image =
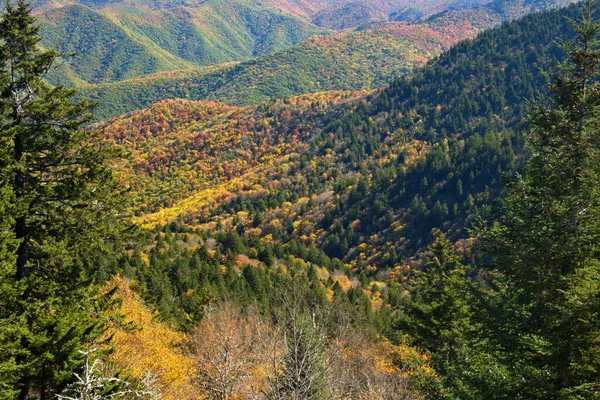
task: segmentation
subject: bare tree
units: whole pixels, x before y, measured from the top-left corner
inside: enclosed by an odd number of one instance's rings
[[[226,303],[208,312],[207,318],[200,323],[194,334],[191,345],[191,349],[198,364],[199,375],[196,380],[196,384],[207,393],[211,399],[220,400],[230,399],[233,395],[249,398],[259,398],[266,377],[273,374],[270,359],[274,348],[275,354],[281,354],[282,341],[278,330],[268,321],[257,312],[252,310],[244,314],[230,303]]]
[[[348,330],[345,335],[337,337],[331,341],[330,347],[328,352],[331,371],[331,376],[327,383],[331,399],[378,400],[406,400],[414,398],[414,394],[409,388],[409,381],[393,364],[390,359],[389,348],[380,340],[371,339],[366,335],[354,330]]]
[[[418,398],[409,388],[407,375],[394,360],[394,352],[397,348],[384,340],[359,332],[352,327],[350,314],[329,304],[312,304],[305,288],[301,282],[290,282],[282,288],[273,292],[276,324],[254,310],[245,313],[228,303],[209,311],[206,319],[201,322],[193,335],[191,349],[197,361],[199,374],[195,382],[210,399],[221,400],[235,398],[277,400],[319,400],[324,399],[347,400],[401,400]]]
[[[353,328],[352,324],[353,318],[351,312],[334,304],[312,304],[305,287],[301,281],[291,281],[276,293],[281,310],[278,314],[278,322],[284,329],[286,350],[283,358],[278,359],[278,364],[275,369],[276,373],[272,378],[270,390],[265,396],[270,400],[316,400],[320,399],[353,400],[394,400],[415,399],[415,394],[410,390],[408,379],[399,366],[394,364],[393,346],[381,338],[372,337]]]
[[[152,391],[130,389],[130,384],[124,380],[114,377],[105,377],[102,370],[102,363],[100,359],[95,357],[91,359],[98,349],[92,349],[87,351],[80,351],[84,356],[84,362],[82,374],[74,374],[76,381],[69,385],[62,393],[55,396],[56,400],[108,400],[121,398],[136,399],[153,399],[157,397]]]
[[[285,353],[275,367],[275,373],[270,382],[270,388],[265,394],[269,400],[316,400],[329,398],[326,390],[329,371],[326,361],[327,345],[327,338],[323,324],[323,320],[317,312],[307,301],[307,293],[302,283],[297,281],[291,281],[278,293],[281,303],[281,310],[278,316],[279,323],[283,328],[285,340]]]

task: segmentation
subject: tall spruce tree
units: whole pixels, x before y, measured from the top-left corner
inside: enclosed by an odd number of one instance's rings
[[[497,384],[501,382],[502,370],[501,366],[494,362],[488,347],[478,339],[476,333],[482,328],[475,315],[474,298],[478,292],[477,285],[470,281],[451,242],[441,233],[424,257],[423,270],[415,273],[410,302],[397,322],[397,326],[413,344],[431,355],[431,363],[440,377],[439,381],[429,379],[417,383],[431,399],[502,398],[496,396]]]
[[[595,22],[592,15],[595,8],[590,0],[585,5],[584,18],[575,24],[578,35],[575,43],[562,42],[567,60],[559,66],[549,86],[552,97],[535,102],[529,115],[530,129],[527,142],[532,155],[526,166],[524,176],[519,176],[509,184],[504,194],[504,216],[498,224],[483,232],[484,242],[500,274],[498,285],[500,290],[498,342],[502,344],[507,364],[515,375],[512,397],[527,399],[591,399],[600,396],[600,87],[598,80],[598,69],[600,62],[599,24]]]
[[[471,327],[472,312],[469,306],[469,296],[468,281],[465,275],[465,269],[449,240],[441,233],[437,238],[435,243],[429,247],[430,253],[425,255],[423,270],[416,273],[411,294],[412,300],[400,324],[404,331],[408,332],[420,347],[432,353],[442,361],[456,361],[461,347],[464,343],[459,336],[464,336]]]
[[[92,133],[81,128],[90,118],[90,106],[87,102],[71,103],[73,91],[47,85],[43,79],[58,55],[55,51],[42,51],[39,47],[39,30],[28,6],[23,0],[14,5],[8,0],[0,20],[0,198],[0,337],[0,398],[12,399],[49,398],[62,389],[83,361],[79,350],[102,333],[103,322],[98,316],[106,302],[100,297],[91,282],[95,277],[104,275],[116,256],[122,224],[118,223],[116,192],[118,188],[106,163],[110,153]]]
[[[19,338],[21,331],[21,317],[15,314],[7,300],[16,297],[18,291],[13,279],[16,260],[14,249],[16,248],[16,241],[11,229],[14,223],[11,198],[10,177],[3,163],[0,161],[0,297],[0,398],[11,398],[18,393],[15,387],[18,368],[14,357],[19,348]],[[5,160],[9,155],[7,151],[10,147],[6,138],[0,135],[0,160]]]

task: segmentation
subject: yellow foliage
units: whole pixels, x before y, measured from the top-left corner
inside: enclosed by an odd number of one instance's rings
[[[338,282],[343,290],[345,292],[346,292],[353,286],[351,281],[350,280],[347,276],[342,274],[343,275],[338,275],[333,277],[334,281]]]
[[[337,398],[351,398],[343,395],[346,387],[354,387],[353,398],[362,399],[400,398],[422,399],[421,395],[410,389],[408,383],[413,376],[421,373],[426,374],[432,371],[425,360],[416,350],[403,346],[395,346],[385,339],[380,337],[374,340],[357,332],[353,332],[345,337],[335,338],[331,343],[329,352],[331,359],[332,375],[336,376],[336,381],[331,387]],[[412,356],[418,359],[415,364]],[[403,392],[404,396],[401,396],[399,391]],[[426,365],[425,369],[420,367]]]
[[[262,231],[261,229],[257,227],[258,228],[251,228],[246,230],[246,234],[251,237],[257,238],[261,236],[262,235]]]
[[[333,301],[333,297],[334,293],[332,289],[327,287],[325,295],[326,298],[329,302]]]
[[[110,356],[117,366],[122,368],[127,375],[140,379],[150,372],[157,378],[162,400],[171,400],[199,399],[199,394],[191,383],[189,378],[195,375],[194,361],[182,351],[181,347],[185,341],[185,336],[154,320],[152,312],[143,305],[138,295],[129,288],[131,283],[127,278],[115,277],[110,281],[109,286],[117,286],[117,296],[121,298],[122,303],[120,311],[124,314],[127,322],[133,323],[136,329],[132,332],[118,327],[113,327],[109,333],[113,335],[112,345],[115,350]]]
[[[302,206],[308,204],[309,200],[307,197],[303,197],[299,198],[296,204],[299,206]]]
[[[237,213],[238,219],[239,217],[242,221],[246,221],[248,217],[249,213],[245,211],[240,211]]]
[[[144,253],[141,253],[140,256],[141,260],[143,261],[146,266],[150,266],[150,261],[148,255]]]
[[[318,278],[319,279],[323,281],[327,280],[330,276],[330,274],[326,267],[315,267],[315,271]]]
[[[388,342],[384,342],[387,349],[387,357],[386,361],[391,367],[400,371],[408,377],[412,377],[418,375],[422,375],[431,377],[435,377],[436,373],[429,363],[429,358],[426,354],[420,353],[413,347],[402,344],[396,346]]]
[[[252,259],[245,255],[240,254],[236,256],[236,265],[239,267],[243,267],[247,265],[249,265],[253,267],[257,267],[262,264],[261,263],[261,262],[255,259]]]

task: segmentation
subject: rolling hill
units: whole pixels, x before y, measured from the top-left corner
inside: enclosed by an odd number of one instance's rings
[[[247,0],[226,1],[210,0],[193,7],[179,7],[159,9],[129,6],[119,3],[93,8],[77,3],[40,11],[38,18],[41,24],[42,46],[56,48],[66,53],[77,53],[75,57],[65,59],[62,67],[49,75],[50,82],[70,84],[112,82],[154,72],[211,65],[247,59],[291,46],[313,35],[324,31],[309,22],[271,7]]]
[[[79,89],[79,96],[99,101],[100,106],[96,113],[97,118],[104,119],[148,106],[165,98],[205,99],[236,105],[248,105],[301,94],[343,89],[360,90],[380,87],[389,82],[392,77],[410,73],[415,66],[423,65],[431,58],[461,39],[475,34],[476,29],[465,26],[463,30],[440,26],[433,28],[426,25],[409,25],[402,23],[389,23],[381,26],[329,36],[316,36],[289,49],[277,52],[248,61],[198,69],[160,73],[115,83],[83,86]]]
[[[100,106],[96,114],[98,119],[104,119],[146,107],[155,102],[168,98],[203,99],[237,105],[248,105],[285,97],[331,90],[367,90],[380,87],[396,77],[410,73],[414,67],[422,66],[429,60],[462,39],[473,37],[482,30],[497,25],[502,21],[540,9],[556,7],[571,0],[557,0],[541,3],[522,2],[515,0],[496,0],[492,3],[466,10],[447,12],[437,15],[424,22],[409,24],[401,22],[389,23],[375,23],[363,28],[324,36],[316,36],[290,48],[239,63],[232,63],[206,68],[164,72],[113,83],[94,85],[85,85],[80,88],[80,96],[98,101]]]
[[[388,21],[391,13],[404,10],[409,2],[402,0],[358,1],[313,1],[294,2],[287,0],[272,0],[261,2],[251,0],[161,1],[148,1],[45,0],[33,2],[42,28],[43,46],[76,55],[68,58],[48,76],[51,82],[74,86],[119,81],[150,73],[199,67],[245,60],[287,48],[317,34],[326,34],[338,30],[364,25],[374,21]],[[436,11],[470,6],[478,2],[434,1],[422,0],[416,5],[426,16]]]
[[[239,233],[288,246],[318,247],[331,257],[341,258],[353,270],[374,272],[389,268],[399,273],[432,238],[431,231],[442,230],[459,243],[460,254],[467,258],[472,256],[465,229],[476,217],[493,213],[492,203],[498,193],[503,173],[517,170],[523,155],[523,117],[529,100],[546,84],[540,69],[550,68],[549,58],[561,59],[554,38],[574,35],[567,18],[577,18],[577,6],[561,10],[532,15],[481,34],[474,40],[461,42],[408,77],[397,79],[390,86],[371,94],[331,92],[243,107],[232,107],[214,103],[170,100],[102,124],[108,140],[132,153],[130,160],[121,166],[122,181],[133,185],[137,195],[133,209],[139,223],[152,226],[175,222],[205,230],[236,228]]]
[[[159,62],[190,62],[176,37],[159,46],[135,18],[181,13],[206,4],[135,3],[42,4],[48,12],[76,12],[79,20],[99,24],[81,44],[102,55],[93,62],[110,63],[125,89],[139,83],[129,98],[106,97],[106,103],[147,101],[169,95],[175,86],[185,96],[228,96],[238,105],[208,100],[167,99],[89,127],[87,103],[68,105],[71,91],[45,84],[42,78],[54,53],[36,49],[37,32],[25,3],[8,4],[0,25],[3,93],[2,203],[0,313],[1,325],[0,398],[77,398],[94,391],[98,398],[119,396],[185,399],[198,397],[360,399],[470,398],[475,399],[596,397],[600,364],[598,313],[600,309],[599,201],[600,31],[599,6],[571,6],[510,21],[452,45],[468,29],[474,31],[549,4],[498,0],[491,6],[444,12],[417,23],[375,21],[348,31],[308,39],[291,48],[248,60],[153,75],[128,79],[124,59],[138,72]],[[403,63],[421,65],[375,90],[325,91],[262,101],[264,97],[325,89],[332,77],[363,90]],[[350,22],[379,18],[359,2]],[[94,46],[95,35],[110,29],[109,51]],[[55,36],[85,38],[83,27],[68,26]],[[61,71],[78,85],[86,81],[66,63]],[[423,18],[422,11],[411,9],[396,18]],[[102,91],[117,84],[108,82],[88,86]],[[90,79],[103,79],[101,70],[90,68]],[[110,16],[125,12],[134,23]],[[312,26],[314,21],[285,13]],[[318,7],[310,15],[324,15]]]

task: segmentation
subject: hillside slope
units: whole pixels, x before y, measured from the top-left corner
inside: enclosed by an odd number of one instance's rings
[[[96,114],[98,118],[103,119],[146,107],[165,98],[204,99],[223,102],[234,105],[249,105],[280,98],[291,97],[300,94],[342,89],[357,90],[377,88],[389,82],[392,77],[410,73],[415,66],[423,65],[431,58],[461,39],[474,34],[475,28],[460,30],[443,27],[431,28],[425,25],[408,25],[401,23],[392,23],[359,31],[327,36],[317,36],[289,49],[237,64],[222,65],[200,69],[161,73],[116,83],[80,87],[79,96],[99,101],[100,106]]]
[[[108,139],[134,152],[128,164],[122,168],[124,180],[134,184],[138,195],[134,209],[140,223],[152,225],[176,221],[205,229],[233,226],[243,233],[290,245],[297,242],[323,249],[329,256],[341,258],[353,268],[372,271],[386,267],[395,268],[412,259],[432,238],[430,231],[440,229],[456,240],[466,239],[465,228],[474,217],[492,212],[490,205],[498,192],[502,174],[518,168],[522,153],[523,118],[527,103],[546,83],[539,69],[549,69],[548,57],[561,59],[553,38],[574,35],[566,17],[577,18],[578,8],[573,5],[567,9],[532,15],[479,35],[476,40],[462,42],[408,78],[402,78],[375,94],[359,97],[350,93],[328,93],[213,113],[216,117],[204,120],[185,110],[206,107],[205,103],[179,101],[162,103],[105,124]],[[469,240],[462,243],[462,255],[469,257]],[[185,120],[196,121],[187,126],[169,127]],[[210,105],[222,111],[226,106]]]
[[[133,0],[115,1],[93,0],[38,0],[33,3],[42,27],[43,46],[57,49],[76,57],[67,57],[56,71],[50,71],[50,82],[73,86],[119,81],[151,73],[201,67],[246,60],[290,47],[316,34],[327,34],[345,29],[368,25],[374,22],[386,22],[393,19],[406,20],[406,13],[417,13],[421,18],[446,10],[464,9],[488,3],[490,0],[421,0],[415,3],[404,0],[353,1],[345,0],[315,1],[270,0],[259,2],[252,0],[165,0],[147,1]]]
[[[41,27],[42,45],[47,48],[57,48],[64,53],[75,55],[61,60],[56,70],[50,72],[49,80],[54,83],[78,85],[90,82],[117,81],[164,70],[189,68],[194,65],[184,61],[151,42],[137,40],[130,35],[128,31],[106,17],[83,5],[72,5],[50,11],[41,18]]]
[[[153,72],[204,66],[247,59],[286,48],[324,30],[303,19],[280,11],[276,8],[249,0],[224,1],[220,0],[209,0],[192,7],[179,7],[156,9],[137,6],[127,7],[119,3],[93,8],[77,3],[38,11],[44,46],[55,48],[66,53],[77,53],[76,57],[64,59],[64,68],[69,72],[66,76],[62,70],[50,74],[51,82],[75,84],[117,81]]]

